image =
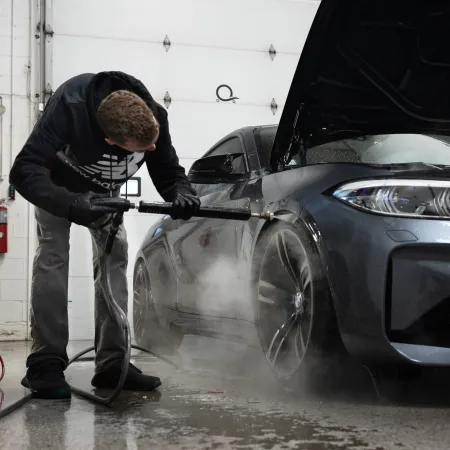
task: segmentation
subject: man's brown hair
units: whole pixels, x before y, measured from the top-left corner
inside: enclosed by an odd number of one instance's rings
[[[108,138],[120,145],[125,145],[127,141],[131,140],[143,145],[150,145],[159,131],[159,125],[152,111],[142,99],[134,93],[124,90],[119,90],[110,94],[101,102],[97,112],[97,116],[100,126]]]

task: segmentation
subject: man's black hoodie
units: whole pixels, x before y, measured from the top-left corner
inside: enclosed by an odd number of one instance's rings
[[[171,141],[166,110],[154,100],[143,84],[135,78],[122,72],[114,71],[95,74],[87,73],[71,78],[59,87],[49,100],[44,111],[24,146],[16,158],[10,173],[10,182],[23,197],[31,203],[58,217],[68,218],[70,204],[77,193],[90,191],[99,192],[117,191],[124,182],[136,173],[142,164],[146,163],[149,174],[158,192],[165,201],[171,201],[179,189],[195,194],[175,151]],[[143,99],[153,112],[160,125],[160,133],[155,150],[142,153],[129,152],[117,146],[112,146],[105,142],[106,136],[100,128],[96,118],[96,112],[102,99],[114,91],[123,89],[133,92]]]

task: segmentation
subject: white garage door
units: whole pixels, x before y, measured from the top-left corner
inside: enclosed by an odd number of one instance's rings
[[[270,0],[53,0],[50,20],[54,32],[51,71],[49,75],[53,91],[66,79],[83,72],[95,72],[107,70],[119,70],[132,74],[144,83],[157,101],[163,105],[167,91],[172,99],[168,108],[170,128],[175,148],[187,172],[195,159],[199,157],[216,141],[234,129],[248,125],[278,123],[296,65],[318,5],[317,1]],[[69,293],[70,339],[89,339],[93,337],[93,291],[90,238],[87,230],[75,226],[72,231]],[[132,285],[131,278],[135,253],[154,217],[129,212],[125,220],[129,238],[130,258],[129,272],[130,314],[132,306]],[[142,178],[142,200],[160,200],[144,168],[136,175]],[[215,90],[222,84],[230,86],[236,99],[235,103],[218,101]],[[225,87],[218,92],[221,97],[228,97],[229,93]],[[279,106],[274,115],[271,109],[272,98]],[[169,48],[162,46],[166,36],[170,42]],[[269,51],[272,45],[277,54],[272,58]]]

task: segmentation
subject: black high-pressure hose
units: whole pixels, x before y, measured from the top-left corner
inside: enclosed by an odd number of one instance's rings
[[[124,212],[134,208],[143,213],[164,214],[170,214],[172,207],[171,203],[157,203],[140,202],[138,206],[125,199],[119,198],[104,198],[95,200],[97,204],[112,206],[117,209],[117,213],[114,214],[110,231],[105,244],[105,250],[101,257],[100,265],[103,277],[106,281],[106,286],[103,286],[103,290],[109,312],[123,332],[126,340],[126,351],[123,359],[121,376],[116,387],[109,397],[101,397],[82,390],[70,385],[72,391],[81,396],[101,404],[109,406],[118,396],[123,388],[129,368],[132,348],[152,355],[164,361],[178,369],[179,367],[170,360],[147,349],[131,344],[131,335],[129,322],[126,315],[116,302],[112,292],[110,278],[110,256],[115,237],[122,222]],[[265,220],[271,220],[275,217],[272,212],[252,213],[249,208],[243,209],[233,209],[217,207],[202,207],[196,212],[195,217],[202,217],[246,221],[253,217]],[[26,403],[33,397],[32,392],[7,408],[0,410],[0,418],[4,417]],[[80,352],[68,361],[68,366],[84,355],[95,350],[94,345]]]
[[[123,212],[114,214],[111,227],[106,241],[105,248],[100,265],[106,284],[103,288],[104,297],[110,314],[121,328],[124,334],[126,342],[126,352],[123,359],[121,376],[116,387],[109,397],[101,397],[87,392],[70,385],[72,391],[77,394],[86,398],[105,405],[109,405],[115,400],[122,390],[127,376],[130,362],[132,348],[148,353],[168,363],[178,369],[178,366],[168,359],[149,350],[135,345],[131,345],[131,335],[129,322],[127,317],[123,311],[116,302],[112,292],[110,278],[110,256],[115,238],[119,228],[123,220]],[[68,366],[87,353],[95,350],[94,345],[82,351],[69,360]]]

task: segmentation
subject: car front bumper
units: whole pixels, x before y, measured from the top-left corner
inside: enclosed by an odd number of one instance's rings
[[[363,212],[326,196],[312,202],[305,208],[303,220],[312,222],[320,232],[319,245],[330,283],[339,326],[344,344],[350,354],[368,362],[389,363],[410,363],[435,367],[450,365],[450,221],[383,216]]]

